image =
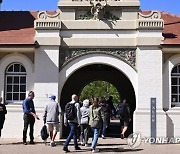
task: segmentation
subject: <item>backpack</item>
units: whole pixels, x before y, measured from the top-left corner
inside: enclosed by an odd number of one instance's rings
[[[67,120],[74,120],[76,117],[76,112],[75,103],[67,103],[65,107],[65,111]]]
[[[117,113],[123,118],[127,116],[128,114],[128,110],[126,105],[122,104],[118,106],[117,109]]]
[[[89,111],[87,110],[83,111],[81,111],[81,115],[82,113],[81,118],[81,124],[88,124],[89,122]]]
[[[44,125],[41,130],[40,132],[42,140],[46,140],[49,136],[47,129],[47,127],[48,126]]]

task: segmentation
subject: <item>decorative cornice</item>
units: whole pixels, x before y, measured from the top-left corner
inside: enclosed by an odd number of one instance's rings
[[[58,11],[53,15],[49,15],[46,11],[42,11],[38,13],[37,18],[34,23],[35,30],[36,29],[59,29],[61,28],[60,15],[60,10],[56,10]]]
[[[54,19],[52,20],[56,19],[60,19],[60,10],[57,10],[55,14],[53,15],[49,15],[46,11],[42,11],[38,13],[37,18],[39,19],[43,19],[41,20],[45,19],[44,20],[48,19],[46,20],[50,19]]]
[[[140,12],[138,14],[138,19],[161,19],[161,13],[158,11],[151,11],[151,13],[147,15],[145,15]]]
[[[161,18],[161,13],[158,11],[152,11],[150,14],[146,15],[143,14],[139,12],[138,15],[137,25],[139,29],[163,29],[164,27],[164,22]]]
[[[106,49],[88,49],[84,49],[76,48],[78,49],[73,49],[61,50],[60,53],[60,66],[62,67],[64,66],[71,61],[76,58],[84,55],[91,54],[105,54],[109,55],[114,56],[122,60],[135,69],[136,63],[136,49],[110,49],[112,48]]]

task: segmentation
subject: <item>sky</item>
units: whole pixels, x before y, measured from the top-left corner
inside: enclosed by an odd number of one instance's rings
[[[10,11],[15,10],[13,11],[19,10],[17,11],[24,10],[22,11],[27,10],[25,11],[34,10],[32,11],[39,10],[56,10],[57,8],[57,4],[59,0],[3,0],[3,2],[1,6],[1,10],[4,11]],[[174,14],[179,15],[180,15],[180,0],[140,0],[141,4],[141,10],[156,10],[163,11]]]

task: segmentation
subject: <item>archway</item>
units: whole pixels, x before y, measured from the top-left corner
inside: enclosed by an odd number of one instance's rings
[[[130,106],[132,115],[131,116],[133,120],[133,112],[135,111],[136,106],[136,102],[135,91],[131,82],[124,73],[120,71],[116,68],[106,64],[102,64],[98,63],[100,64],[95,64],[87,65],[83,67],[80,68],[70,75],[68,79],[66,81],[62,89],[61,94],[60,100],[61,104],[61,107],[64,108],[65,104],[70,101],[71,97],[71,95],[75,93],[78,95],[79,95],[84,86],[91,82],[95,80],[101,80],[106,81],[114,85],[115,86],[122,97],[127,98],[128,101]],[[133,121],[132,119],[128,135],[129,134],[133,131]]]

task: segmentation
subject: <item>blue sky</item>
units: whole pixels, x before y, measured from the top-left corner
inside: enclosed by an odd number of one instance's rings
[[[3,2],[1,8],[2,11],[7,10],[56,10],[57,8],[57,6],[58,0],[3,0]],[[158,10],[167,12],[172,13],[178,15],[180,15],[180,0],[140,0],[141,4],[141,9],[144,10]]]

